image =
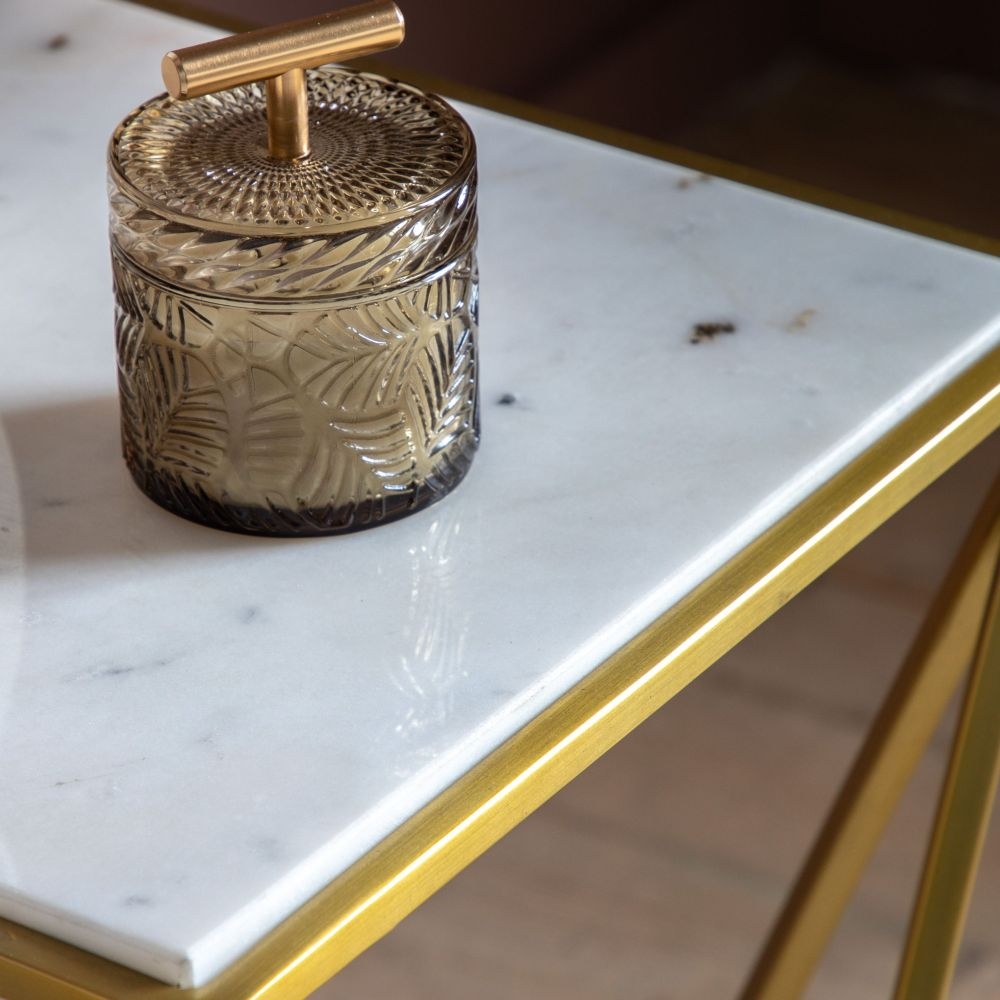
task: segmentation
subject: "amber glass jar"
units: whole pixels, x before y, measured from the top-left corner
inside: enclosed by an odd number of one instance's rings
[[[115,130],[109,153],[111,236],[116,306],[116,333],[124,457],[136,482],[154,501],[181,516],[220,528],[270,535],[328,534],[368,527],[417,511],[447,494],[465,475],[478,442],[476,345],[478,296],[475,146],[468,126],[446,102],[401,83],[335,66],[307,72],[310,153],[298,159],[277,159],[268,152],[264,85],[254,83],[182,101],[163,95],[134,110]]]

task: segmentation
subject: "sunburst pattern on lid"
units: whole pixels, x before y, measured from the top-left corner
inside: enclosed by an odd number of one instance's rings
[[[159,208],[205,223],[246,226],[265,232],[333,228],[376,222],[425,202],[450,182],[470,153],[473,141],[463,120],[443,101],[399,83],[335,66],[308,72],[311,154],[303,161],[280,161],[268,156],[264,88],[257,83],[182,102],[163,96],[142,106],[120,126],[112,141],[111,160],[122,176]]]

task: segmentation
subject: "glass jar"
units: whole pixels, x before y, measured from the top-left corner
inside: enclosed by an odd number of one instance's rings
[[[384,77],[332,66],[308,71],[310,152],[295,160],[269,154],[264,85],[253,83],[181,101],[162,95],[135,110],[116,129],[109,149],[109,179],[116,336],[124,457],[135,481],[150,498],[176,514],[211,526],[254,534],[305,535],[346,532],[384,523],[424,508],[454,489],[468,469],[479,440],[476,345],[478,302],[475,144],[466,122],[445,101]]]

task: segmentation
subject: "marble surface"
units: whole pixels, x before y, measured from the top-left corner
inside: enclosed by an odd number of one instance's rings
[[[301,903],[977,357],[1000,341],[1000,262],[470,108],[481,151],[483,445],[467,481],[443,504],[399,523],[344,538],[299,541],[240,538],[186,523],[155,507],[132,486],[119,456],[103,172],[105,141],[119,117],[155,91],[161,52],[215,34],[179,20],[104,0],[7,1],[0,16],[0,281],[5,309],[0,414],[0,913],[177,985],[203,984]],[[736,331],[691,344],[695,324],[730,322]]]

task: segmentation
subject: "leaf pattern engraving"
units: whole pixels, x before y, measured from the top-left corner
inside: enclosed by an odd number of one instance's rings
[[[415,436],[425,467],[429,465],[463,435],[473,430],[477,422],[477,387],[474,342],[475,323],[465,322],[463,307],[455,313],[438,301],[436,314],[442,318],[439,333],[429,341],[414,365],[408,389],[409,410],[417,429]],[[450,277],[447,302],[462,304],[475,301],[471,287],[475,282],[472,272],[464,271]],[[428,290],[424,294],[429,298],[433,295],[440,300],[441,289]],[[435,312],[427,302],[428,313],[434,316]]]
[[[211,380],[211,374],[197,358],[185,352],[170,349],[161,344],[149,344],[143,352],[137,369],[135,394],[139,403],[146,450],[164,464],[190,470],[192,474],[204,476],[219,465],[226,451],[227,417],[221,394]]]
[[[310,534],[353,530],[402,516],[437,500],[455,486],[467,471],[478,441],[477,384],[475,354],[477,277],[471,250],[440,277],[382,297],[319,308],[311,303],[254,309],[178,292],[137,271],[115,255],[116,328],[125,458],[137,482],[158,503],[186,517],[227,529],[266,534]]]
[[[358,306],[343,310],[332,321],[328,318],[300,340],[297,348],[334,359],[305,383],[314,387],[317,397],[333,410],[345,413],[363,413],[370,409],[394,405],[402,390],[405,373],[420,345],[423,329],[404,319],[394,328],[390,324],[402,315],[387,304],[380,307]]]

